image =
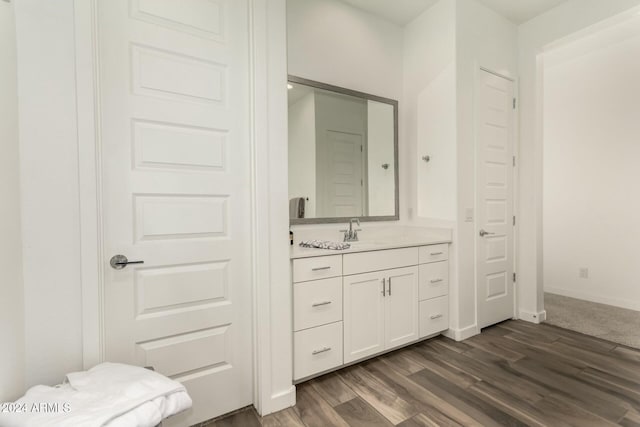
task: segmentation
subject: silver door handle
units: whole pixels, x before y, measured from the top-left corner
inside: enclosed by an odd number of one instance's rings
[[[479,232],[479,234],[482,238],[483,237],[487,235],[493,235],[497,234],[493,232],[488,232],[483,229],[482,228]]]
[[[328,270],[332,267],[328,266],[324,266],[326,267],[320,267],[312,268],[312,271],[317,271]]]
[[[433,279],[435,280],[432,280],[429,282],[433,284],[443,282],[443,279]]]
[[[331,347],[325,347],[319,350],[316,350],[312,352],[312,355],[315,355],[330,351],[331,349]]]
[[[388,295],[391,296],[391,278],[392,277],[388,278],[388,286],[389,284],[388,291]]]
[[[444,253],[442,252],[433,252],[429,254],[432,256],[441,255]]]
[[[331,301],[323,301],[325,302],[316,303],[312,304],[312,307],[318,307],[328,305],[332,303]]]
[[[382,293],[383,297],[387,296],[386,295],[386,278],[383,278],[382,281],[383,286]]]
[[[127,265],[132,264],[142,264],[145,262],[141,260],[139,261],[129,261],[127,257],[123,255],[117,254],[119,255],[115,255],[110,259],[110,263],[111,267],[117,270],[120,270],[126,267]]]
[[[443,316],[442,314],[436,314],[438,315],[434,315],[430,316],[430,319],[434,320],[440,318],[444,317]]]

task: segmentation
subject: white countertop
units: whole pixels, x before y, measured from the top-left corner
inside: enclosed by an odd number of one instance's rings
[[[315,233],[305,229],[304,236],[300,239],[296,235],[294,244],[290,250],[290,258],[294,259],[345,254],[390,249],[421,246],[445,243],[452,243],[451,230],[443,228],[399,227],[363,229],[359,234],[360,241],[350,242],[351,248],[342,250],[334,250],[299,247],[300,240],[332,240],[339,242],[343,239],[336,239],[323,233]]]

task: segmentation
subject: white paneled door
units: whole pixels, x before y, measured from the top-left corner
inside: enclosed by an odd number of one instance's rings
[[[323,216],[348,217],[363,216],[363,147],[364,135],[332,130],[327,130],[324,143],[321,149],[325,167],[321,175],[324,179],[324,196],[325,203]]]
[[[252,403],[252,366],[250,212],[249,75],[248,4],[245,0],[98,0],[98,36],[104,223],[105,284],[104,289],[105,360],[153,367],[158,371],[185,384],[194,401],[193,409],[166,424],[189,426]],[[145,263],[109,266],[111,257],[119,254]]]
[[[477,275],[478,317],[479,327],[485,327],[514,317],[514,275],[513,177],[514,101],[514,82],[486,71],[480,71],[478,85],[477,108],[477,218]]]

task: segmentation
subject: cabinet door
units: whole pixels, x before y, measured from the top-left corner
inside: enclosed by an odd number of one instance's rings
[[[385,349],[391,349],[419,339],[419,320],[418,309],[419,305],[418,288],[418,267],[408,267],[406,268],[396,269],[379,272],[386,277],[387,287],[385,299]]]
[[[384,324],[384,309],[383,284],[383,272],[376,272],[343,277],[344,336],[344,363],[349,363],[383,351],[385,347]]]

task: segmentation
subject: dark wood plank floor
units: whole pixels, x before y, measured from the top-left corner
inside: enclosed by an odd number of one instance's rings
[[[640,351],[574,332],[547,325],[536,325],[519,321],[509,321],[485,330],[479,335],[460,343],[440,337],[382,356],[299,385],[296,406],[260,419],[252,408],[205,425],[210,426],[299,426],[314,427],[337,426],[455,426],[462,425],[491,426],[640,426]]]

